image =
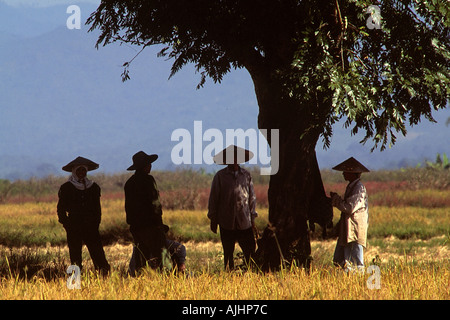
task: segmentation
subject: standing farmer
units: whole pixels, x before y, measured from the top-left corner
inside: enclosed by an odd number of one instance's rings
[[[363,251],[366,246],[367,239],[368,219],[368,198],[366,190],[360,179],[362,172],[368,172],[370,171],[355,159],[351,157],[333,168],[334,170],[343,171],[343,176],[345,180],[349,182],[346,188],[344,199],[337,194],[331,191],[331,197],[332,205],[341,211],[341,217],[338,223],[339,229],[339,235],[334,255],[333,262],[343,268],[347,271],[351,270],[356,266],[360,271],[364,269]]]
[[[257,215],[255,210],[256,200],[251,176],[249,172],[238,165],[247,161],[254,155],[250,151],[231,145],[214,157],[214,162],[218,164],[227,164],[227,167],[217,172],[213,179],[211,189],[208,207],[208,217],[211,221],[210,225],[212,232],[217,233],[217,226],[220,226],[220,235],[224,253],[224,263],[225,269],[234,269],[234,264],[233,255],[236,241],[238,242],[244,254],[245,263],[248,264],[256,248],[254,233],[256,229],[254,221]]]
[[[126,220],[130,227],[130,231],[133,237],[138,253],[136,257],[136,271],[143,267],[148,263],[150,267],[155,268],[161,267],[163,250],[166,240],[162,218],[162,208],[156,183],[152,175],[149,174],[152,168],[152,164],[159,156],[155,154],[149,155],[142,151],[140,151],[132,156],[133,164],[127,170],[135,170],[135,173],[127,181],[124,186],[125,196],[125,202]]]
[[[66,231],[71,264],[82,268],[82,244],[85,243],[88,249],[95,268],[103,273],[108,273],[111,269],[106,259],[99,232],[99,227],[101,220],[101,206],[100,202],[101,190],[97,184],[87,178],[87,171],[91,171],[97,169],[100,165],[90,160],[82,157],[78,157],[61,169],[72,173],[67,182],[61,185],[58,194],[59,198],[57,208],[58,219]]]

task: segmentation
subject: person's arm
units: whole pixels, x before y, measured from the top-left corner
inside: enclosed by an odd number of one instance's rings
[[[217,219],[217,209],[219,201],[219,194],[220,190],[219,181],[218,175],[216,174],[213,179],[211,187],[208,205],[208,210],[207,217],[211,220],[210,224],[210,228],[213,233],[217,233],[217,228],[218,224]]]
[[[134,220],[136,220],[135,215],[136,217],[136,204],[134,188],[134,184],[128,181],[127,181],[124,187],[125,199],[125,207],[124,205],[126,216],[126,221],[128,225],[134,225],[136,221]]]
[[[57,209],[58,221],[64,226],[66,226],[68,222],[68,218],[67,213],[68,209],[66,193],[63,186],[61,186],[58,192],[58,198]]]
[[[349,216],[356,212],[360,209],[365,206],[365,188],[360,184],[358,187],[354,189],[353,193],[345,199],[342,199],[339,195],[335,194],[332,195],[332,204],[342,212],[348,216]]]
[[[101,188],[96,184],[93,185],[96,186],[94,202],[94,204],[92,205],[96,206],[94,208],[95,212],[96,220],[97,225],[100,225],[101,221],[101,200],[100,202],[101,194]]]
[[[152,175],[148,177],[151,177],[152,183],[153,183],[151,192],[152,194],[152,200],[151,204],[153,208],[153,212],[157,221],[157,223],[162,225],[162,213],[163,215],[159,192],[156,182]]]

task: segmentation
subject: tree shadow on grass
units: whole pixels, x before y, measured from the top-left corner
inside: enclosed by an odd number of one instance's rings
[[[23,279],[30,279],[35,276],[48,280],[50,280],[67,276],[66,271],[67,262],[65,260],[61,252],[53,253],[44,249],[20,248],[8,248],[6,249],[1,249],[0,252],[2,259],[0,259],[0,277],[8,277],[22,280]]]

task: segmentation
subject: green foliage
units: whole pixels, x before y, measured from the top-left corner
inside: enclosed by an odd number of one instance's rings
[[[450,163],[448,158],[446,154],[444,152],[441,159],[441,155],[438,153],[436,157],[436,161],[434,163],[430,161],[425,161],[426,166],[427,168],[438,169],[449,169],[450,167]]]
[[[279,95],[279,83],[283,89],[279,100],[289,105],[294,101],[295,108],[284,109],[286,119],[301,119],[300,127],[302,137],[309,133],[322,134],[325,147],[329,145],[334,123],[343,117],[354,135],[360,130],[365,131],[364,143],[373,138],[375,148],[394,144],[398,133],[405,135],[407,125],[416,125],[424,118],[434,122],[431,111],[446,108],[450,95],[450,1],[387,0],[383,1],[361,0],[320,1],[280,1],[266,0],[255,3],[241,0],[133,1],[104,0],[87,21],[91,28],[102,30],[96,46],[105,45],[117,41],[141,46],[164,45],[159,55],[173,60],[171,76],[187,64],[193,63],[201,76],[199,87],[203,86],[207,76],[218,82],[233,68],[246,68],[255,80],[263,78],[272,83],[273,96]],[[380,28],[369,28],[368,20],[375,18],[366,11],[373,4],[377,4],[381,15]],[[127,61],[123,77],[129,79]],[[269,106],[279,108],[280,104],[276,103]]]
[[[450,41],[449,20],[450,2],[445,2],[438,6],[428,2],[410,1],[382,1],[380,5],[382,18],[381,29],[367,29],[366,24],[368,16],[362,14],[373,1],[336,1],[339,25],[338,34],[332,30],[335,26],[326,21],[322,15],[311,15],[311,27],[304,30],[292,65],[296,71],[291,74],[291,83],[298,82],[297,86],[290,85],[291,95],[295,95],[300,99],[309,99],[318,92],[323,92],[322,102],[331,103],[332,111],[325,125],[325,144],[328,145],[327,137],[331,136],[331,126],[337,119],[346,118],[345,127],[353,126],[351,133],[355,134],[362,128],[366,133],[363,144],[372,137],[376,145],[384,149],[387,144],[391,145],[395,143],[397,133],[406,134],[406,125],[416,125],[422,116],[433,122],[432,110],[445,108],[450,96]]]

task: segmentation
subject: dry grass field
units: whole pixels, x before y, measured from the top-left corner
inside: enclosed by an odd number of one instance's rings
[[[188,254],[188,272],[184,275],[176,275],[170,272],[162,273],[149,270],[134,278],[126,275],[127,264],[132,250],[131,245],[113,245],[105,247],[106,253],[113,266],[113,272],[106,278],[97,275],[87,261],[87,267],[81,276],[81,289],[68,289],[67,284],[68,275],[55,275],[49,278],[38,273],[27,279],[12,275],[2,277],[0,285],[0,294],[3,299],[71,299],[114,299],[127,300],[132,299],[157,300],[161,299],[178,300],[249,300],[310,299],[437,299],[449,300],[449,290],[450,268],[448,247],[434,246],[433,253],[420,252],[402,255],[395,251],[381,255],[380,272],[380,289],[371,289],[368,283],[375,283],[372,274],[348,274],[324,261],[320,261],[321,256],[331,256],[334,242],[328,241],[324,243],[313,242],[313,252],[319,261],[313,265],[309,273],[299,267],[266,274],[252,271],[244,272],[225,272],[221,270],[221,246],[216,242],[198,243],[186,242]],[[38,249],[47,254],[52,251],[66,259],[68,253],[66,248],[49,247]],[[370,256],[377,253],[379,248],[372,248],[366,253]]]
[[[231,300],[302,300],[306,299],[331,300],[449,300],[450,274],[450,188],[435,188],[431,186],[416,188],[401,182],[380,182],[368,181],[366,185],[369,193],[370,217],[368,246],[365,252],[366,268],[373,265],[378,269],[363,274],[342,272],[331,264],[336,239],[320,239],[320,227],[311,235],[313,263],[310,271],[295,267],[270,273],[262,273],[257,270],[223,272],[222,250],[219,236],[210,232],[203,196],[194,199],[191,192],[184,191],[173,188],[160,191],[162,200],[170,209],[164,208],[163,221],[170,226],[169,236],[183,243],[187,249],[187,272],[181,276],[169,271],[165,272],[145,271],[137,277],[129,277],[127,270],[132,251],[131,238],[125,220],[123,196],[119,190],[104,192],[102,198],[102,221],[100,229],[105,246],[106,256],[112,267],[112,273],[104,278],[95,273],[86,248],[83,252],[85,266],[80,277],[80,289],[68,289],[67,282],[70,276],[65,272],[70,263],[64,230],[56,220],[56,199],[50,196],[32,199],[16,194],[0,205],[0,298],[6,300]],[[262,231],[267,223],[267,208],[264,203],[265,185],[256,185],[261,201],[258,210],[257,227]],[[327,190],[343,191],[345,184],[338,182],[326,184]],[[177,203],[168,201],[169,196],[180,196]],[[237,245],[236,260],[240,262]],[[340,214],[335,211],[335,223]]]

